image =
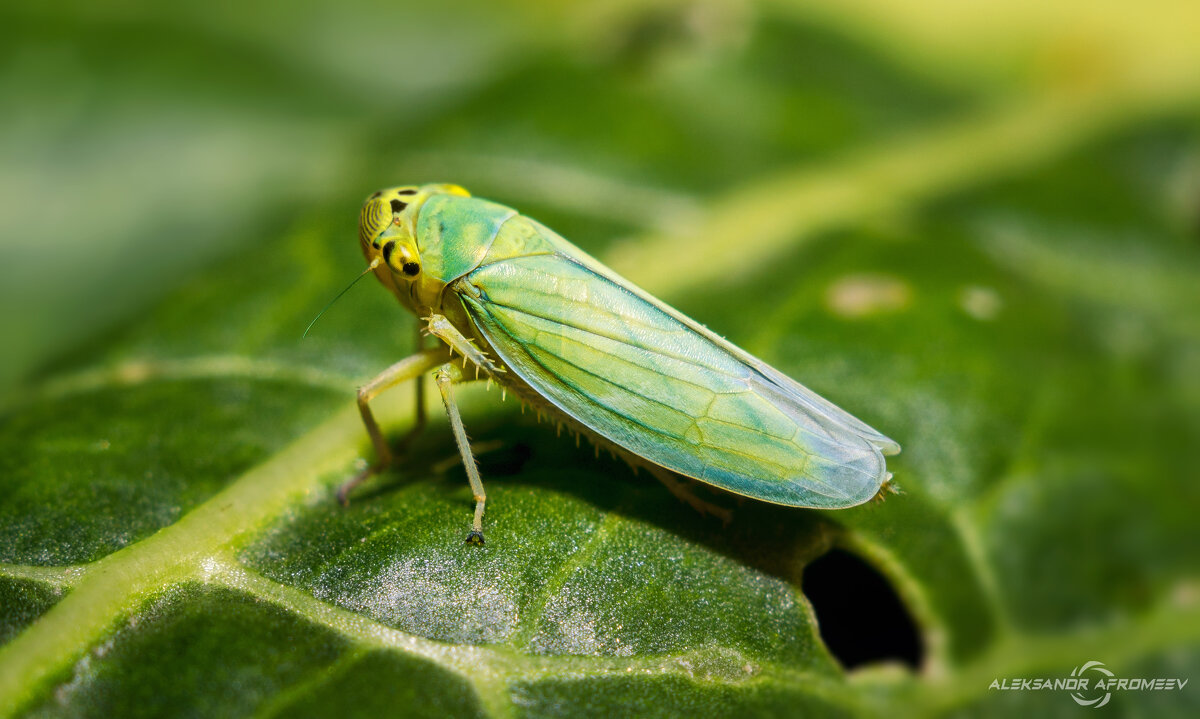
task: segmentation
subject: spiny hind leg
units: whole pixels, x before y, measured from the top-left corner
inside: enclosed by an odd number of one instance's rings
[[[666,488],[676,497],[687,504],[703,516],[710,515],[721,520],[724,525],[728,525],[732,519],[732,512],[728,509],[702,499],[693,492],[690,482],[669,471],[657,466],[647,466],[648,471],[667,487]]]
[[[348,505],[348,495],[352,490],[372,476],[386,469],[394,460],[395,454],[389,445],[370,408],[370,401],[385,391],[410,379],[416,382],[416,416],[414,426],[398,444],[397,450],[403,452],[426,424],[426,414],[424,404],[424,393],[423,374],[435,364],[436,350],[424,350],[390,366],[357,391],[357,404],[365,427],[375,449],[376,461],[339,487],[337,494],[339,502],[344,505]]]
[[[445,363],[435,373],[435,382],[442,396],[454,436],[476,503],[472,528],[466,539],[466,543],[481,546],[485,543],[482,529],[482,520],[486,502],[486,496],[462,421],[460,413],[454,398],[454,385],[466,381],[460,369],[451,363]]]
[[[904,493],[902,489],[897,486],[893,481],[893,473],[887,472],[883,480],[880,488],[872,498],[871,502],[882,503],[890,495],[899,495]]]

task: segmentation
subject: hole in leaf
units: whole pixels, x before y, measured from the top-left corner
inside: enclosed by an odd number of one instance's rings
[[[923,661],[924,650],[915,622],[891,584],[879,571],[850,552],[834,548],[808,565],[803,571],[802,588],[812,605],[819,625],[820,634],[829,650],[847,670],[877,662],[901,662],[917,670]]]

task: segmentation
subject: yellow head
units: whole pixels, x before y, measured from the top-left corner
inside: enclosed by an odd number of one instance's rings
[[[382,284],[394,293],[400,302],[414,312],[421,313],[428,309],[442,289],[441,283],[423,277],[420,253],[416,229],[419,210],[429,197],[439,194],[448,194],[469,197],[469,193],[459,186],[450,184],[427,184],[420,186],[400,186],[375,192],[366,201],[359,216],[359,238],[361,247],[369,266]]]

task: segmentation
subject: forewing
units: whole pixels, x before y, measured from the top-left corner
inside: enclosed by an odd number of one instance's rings
[[[549,401],[598,434],[636,454],[669,469],[740,494],[786,505],[831,508],[854,506],[876,495],[887,474],[879,440],[891,442],[860,422],[846,423],[841,410],[643,293],[561,252],[513,257],[482,265],[466,277],[480,295],[460,294],[469,314],[505,364]]]

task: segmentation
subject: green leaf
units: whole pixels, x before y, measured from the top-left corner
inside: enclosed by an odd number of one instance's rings
[[[1091,25],[1064,27],[1032,10],[1007,10],[996,31],[962,19],[969,42],[885,3],[861,3],[869,12],[772,2],[745,12],[719,3],[478,8],[470,16],[364,0],[342,14],[306,6],[236,15],[217,9],[6,9],[7,90],[30,114],[6,119],[0,174],[20,207],[5,215],[4,334],[16,350],[0,371],[0,716],[822,716],[1066,714],[1077,710],[1069,692],[989,690],[995,679],[1066,676],[1087,661],[1101,661],[1119,677],[1200,677],[1200,484],[1191,468],[1200,434],[1200,209],[1199,60],[1180,6],[1137,24],[1097,9]],[[413,319],[369,281],[357,286],[300,339],[313,315],[363,267],[353,225],[359,201],[377,186],[424,179],[453,181],[540,219],[675,306],[899,440],[905,451],[889,463],[902,494],[850,510],[821,513],[703,494],[734,512],[730,525],[698,515],[656,482],[555,432],[496,391],[466,386],[459,397],[489,494],[486,547],[465,546],[472,496],[439,407],[397,468],[363,486],[343,508],[334,493],[371,455],[353,399],[354,387],[415,350]],[[1192,715],[1189,691],[1115,692],[1107,711],[1128,715]],[[849,569],[831,575],[804,570],[834,548],[858,558],[889,592],[863,594]],[[413,426],[414,389],[404,385],[380,398],[385,428],[396,438]],[[839,620],[876,661],[853,667],[832,632]],[[909,621],[920,646],[899,643]],[[838,606],[809,603],[832,592]]]

